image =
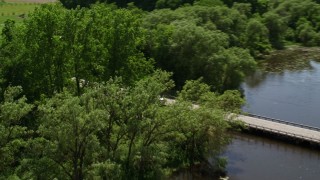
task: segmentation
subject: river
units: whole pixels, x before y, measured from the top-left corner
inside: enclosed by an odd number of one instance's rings
[[[313,126],[320,127],[320,48],[289,48],[289,49],[275,52],[263,61],[259,61],[259,67],[257,71],[246,79],[242,86],[247,103],[243,110],[251,113],[298,123]],[[277,141],[250,135],[238,134],[234,136],[233,142],[229,145],[224,155],[228,158],[227,172],[230,179],[241,180],[258,180],[267,179],[278,180],[304,179],[308,180],[319,179],[320,175],[320,151],[296,146]]]

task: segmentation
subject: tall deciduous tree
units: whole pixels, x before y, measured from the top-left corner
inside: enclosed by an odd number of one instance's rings
[[[228,112],[237,112],[233,110],[239,109],[243,102],[238,93],[229,93],[219,96],[209,91],[209,86],[197,81],[188,82],[174,104],[164,104],[160,99],[161,95],[174,86],[169,73],[158,71],[151,76],[139,81],[133,86],[128,87],[119,79],[111,80],[103,84],[98,84],[93,88],[87,88],[84,94],[80,96],[73,96],[66,92],[58,94],[51,98],[43,101],[39,108],[39,125],[34,138],[30,139],[27,147],[28,151],[25,155],[17,171],[17,175],[24,178],[58,178],[77,179],[96,178],[151,179],[163,177],[177,167],[186,167],[202,162],[209,164],[206,157],[217,157],[227,142],[225,130],[228,126],[224,119]],[[201,105],[196,108],[191,104],[194,100]],[[194,91],[200,87],[201,91]]]
[[[63,60],[59,53],[60,45],[58,40],[62,34],[61,27],[64,23],[64,18],[66,11],[61,6],[45,5],[35,10],[35,11],[25,23],[26,27],[22,38],[22,42],[25,47],[21,57],[27,65],[27,69],[26,69],[23,88],[24,88],[30,100],[38,99],[42,93],[48,96],[52,96],[56,92],[61,92],[63,81],[61,78],[65,72],[64,64]]]
[[[145,17],[144,26],[148,29],[152,29],[149,32],[148,45],[145,52],[156,60],[158,66],[174,73],[173,78],[180,88],[186,79],[196,79],[202,76],[204,81],[210,85],[213,90],[222,91],[229,88],[236,88],[243,79],[244,74],[254,69],[255,65],[254,61],[247,52],[236,48],[232,50],[226,50],[232,46],[244,46],[251,41],[247,39],[246,26],[247,17],[234,9],[230,9],[224,6],[216,6],[208,7],[200,5],[194,5],[196,6],[179,8],[173,11],[167,10],[159,10],[152,13]],[[235,66],[247,68],[240,68],[232,75],[228,75],[233,66],[231,62],[236,62],[240,64]],[[244,60],[230,56],[226,57],[227,51],[241,55]],[[267,28],[263,38],[268,42]],[[253,51],[256,46],[248,47]],[[263,28],[263,24],[258,21]],[[256,41],[260,42],[260,37]],[[249,32],[253,35],[256,33]],[[223,56],[226,58],[221,58]]]
[[[26,97],[17,98],[20,96],[22,90],[21,87],[9,87],[5,92],[4,97],[4,101],[0,105],[0,162],[1,160],[0,169],[0,179],[6,179],[11,175],[15,174],[15,170],[17,166],[21,163],[23,149],[27,146],[27,139],[29,131],[25,125],[23,124],[27,124],[24,121],[26,116],[31,110],[33,106],[26,103]]]
[[[23,51],[24,47],[20,40],[22,37],[20,32],[23,30],[16,26],[15,22],[11,20],[7,20],[4,24],[0,38],[0,64],[1,62],[0,71],[0,101],[4,101],[3,100],[4,91],[10,86],[15,86],[22,85],[24,73],[26,69],[26,64],[21,62],[23,61],[16,55],[19,54]]]
[[[265,53],[271,50],[271,45],[269,41],[269,32],[265,25],[260,21],[256,19],[251,19],[248,23],[246,31],[247,42],[246,45],[254,56],[258,56],[261,53]]]
[[[124,82],[131,84],[153,71],[153,60],[145,58],[141,48],[145,42],[145,32],[141,27],[141,19],[139,14],[134,14],[135,10],[119,9],[112,5],[96,5],[89,9],[84,9],[78,8],[71,10],[67,10],[59,5],[43,5],[32,13],[19,29],[19,32],[12,22],[8,22],[5,27],[3,34],[4,39],[1,44],[2,47],[1,60],[5,66],[1,67],[1,75],[3,89],[10,85],[21,85],[25,90],[26,95],[30,101],[38,100],[43,95],[50,97],[56,93],[60,93],[66,88],[73,89],[79,96],[84,86],[88,85],[88,82],[100,82],[105,81],[111,77],[122,76]],[[19,72],[13,72],[12,68],[18,68]]]
[[[266,13],[265,15],[264,13],[263,20],[264,22],[269,31],[269,37],[270,43],[271,43],[273,48],[281,49],[284,45],[284,36],[285,32],[287,29],[287,25],[286,25],[284,20],[278,14],[272,13]]]
[[[57,164],[64,175],[70,179],[78,180],[86,178],[87,171],[89,170],[91,164],[96,161],[101,150],[96,134],[99,131],[104,127],[103,119],[105,119],[108,114],[104,113],[101,109],[95,108],[95,104],[94,99],[87,99],[85,94],[83,97],[73,97],[69,94],[64,93],[56,96],[49,100],[43,105],[39,107],[41,115],[41,124],[38,130],[41,139],[43,139],[43,144],[41,152],[44,156],[41,158],[46,158]],[[41,173],[49,173],[45,171]]]

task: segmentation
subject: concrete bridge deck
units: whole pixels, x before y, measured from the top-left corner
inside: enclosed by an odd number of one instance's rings
[[[269,118],[257,115],[249,114],[247,115],[240,115],[239,114],[238,119],[243,122],[249,127],[255,129],[276,134],[306,141],[314,143],[320,144],[320,128],[308,126],[300,124],[290,122],[277,119]]]
[[[318,144],[320,144],[320,128],[300,124],[282,120],[252,114],[249,114],[245,115],[238,115],[238,120],[239,120],[243,122],[250,128],[267,132],[281,136],[289,137],[291,138]],[[169,105],[175,103],[175,99],[164,98],[163,100],[166,100],[165,104]],[[199,108],[199,105],[193,104],[193,108]]]

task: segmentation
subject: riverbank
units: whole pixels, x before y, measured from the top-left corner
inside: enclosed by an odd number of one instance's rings
[[[293,46],[287,46],[285,49],[281,50],[275,50],[269,54],[268,55],[264,55],[262,59],[258,61],[260,71],[261,70],[267,72],[281,72],[285,70],[300,70],[310,66],[309,65],[309,61],[312,60],[319,62],[320,62],[320,47],[304,47],[295,45]]]
[[[266,56],[264,60],[258,60],[259,67],[257,71],[246,79],[242,86],[247,103],[243,110],[250,113],[287,121],[316,127],[320,127],[320,123],[319,119],[320,115],[318,108],[320,104],[320,47],[314,47],[310,48],[295,46],[290,46],[283,50],[277,50]],[[239,180],[264,179],[318,179],[320,174],[319,170],[320,154],[319,149],[312,146],[307,146],[301,142],[289,141],[276,137],[269,138],[273,135],[263,133],[260,131],[250,131],[236,135],[225,154],[228,159],[227,172],[231,179]],[[297,147],[296,143],[300,144]]]

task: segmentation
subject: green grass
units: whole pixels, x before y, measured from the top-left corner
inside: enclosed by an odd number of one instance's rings
[[[16,2],[18,3],[1,3],[0,6],[0,24],[3,24],[7,19],[11,19],[16,21],[17,22],[22,22],[23,18],[22,17],[18,17],[24,14],[24,17],[28,17],[26,16],[35,9],[35,7],[39,6],[39,4],[35,3],[20,3]]]
[[[39,6],[44,3],[51,3],[57,1],[55,0],[0,0],[0,35],[2,30],[2,29],[4,26],[4,22],[8,19],[14,20],[17,23],[21,23],[25,17],[26,19],[28,15],[28,14],[32,12],[35,8],[35,7]],[[24,14],[24,18],[23,18],[20,16]]]

